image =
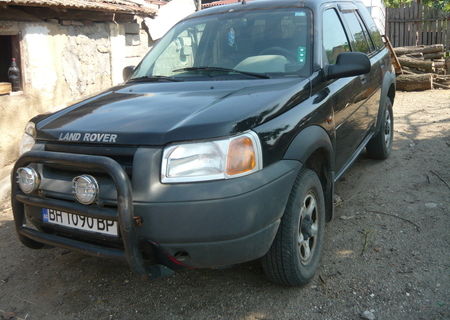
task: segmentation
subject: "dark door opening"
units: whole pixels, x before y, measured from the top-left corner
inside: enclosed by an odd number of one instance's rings
[[[8,70],[11,65],[12,58],[16,58],[16,63],[20,70],[21,65],[20,60],[19,37],[16,35],[0,35],[0,82],[9,82],[8,75]]]
[[[12,36],[0,36],[0,49],[1,47],[0,54],[0,82],[9,82],[8,77],[8,69],[11,63],[12,57],[12,42],[11,40]]]

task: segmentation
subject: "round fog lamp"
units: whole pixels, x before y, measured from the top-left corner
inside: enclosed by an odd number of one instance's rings
[[[39,186],[40,182],[40,178],[38,174],[33,168],[27,167],[22,167],[18,169],[17,170],[17,181],[19,185],[20,188],[24,193],[29,194],[35,191],[36,191]]]
[[[82,176],[75,177],[72,182],[73,184],[73,191],[76,199],[79,202],[86,205],[92,204],[97,198],[98,193],[99,189],[98,184],[95,178],[89,175],[80,175]]]

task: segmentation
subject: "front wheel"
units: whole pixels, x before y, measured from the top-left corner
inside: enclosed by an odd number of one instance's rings
[[[323,240],[325,223],[325,208],[323,191],[321,183],[317,175],[314,171],[307,169],[303,169],[300,173],[296,180],[290,195],[286,209],[281,221],[277,234],[269,251],[262,259],[262,266],[267,277],[273,282],[284,285],[291,286],[298,286],[307,284],[313,277],[319,265]]]
[[[391,152],[393,140],[394,127],[394,123],[392,103],[390,99],[388,98],[383,111],[381,115],[381,123],[379,131],[376,133],[368,143],[366,147],[368,156],[373,159],[383,160],[387,158]]]

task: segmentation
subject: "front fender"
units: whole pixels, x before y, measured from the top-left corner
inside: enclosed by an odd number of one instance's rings
[[[317,150],[321,149],[325,151],[328,157],[328,165],[331,170],[334,170],[334,159],[333,146],[330,138],[326,130],[319,126],[314,125],[306,128],[301,131],[294,139],[291,143],[284,156],[284,159],[295,160],[305,163],[312,154]]]
[[[311,169],[315,169],[318,174],[321,181],[325,197],[326,213],[326,220],[331,221],[334,214],[334,210],[333,201],[335,176],[334,171],[334,161],[335,157],[333,145],[329,136],[325,129],[317,125],[313,125],[304,129],[294,138],[284,156],[284,159],[295,160],[300,161],[303,165],[310,166]],[[325,156],[325,166],[319,166],[314,162],[315,158],[308,162],[309,158],[314,155],[316,151],[320,151],[318,157]]]

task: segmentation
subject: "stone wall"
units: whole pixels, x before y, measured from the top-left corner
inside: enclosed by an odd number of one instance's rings
[[[23,94],[11,96],[0,96],[0,168],[13,162],[18,157],[18,147],[25,125],[29,119],[39,113],[52,112],[67,106],[71,102],[96,93],[114,85],[122,82],[122,71],[125,66],[137,64],[152,44],[148,35],[141,27],[143,21],[139,19],[137,23],[118,24],[114,23],[92,23],[86,24],[76,21],[20,22],[10,21],[0,21],[0,35],[21,34],[21,67],[23,78]]]

